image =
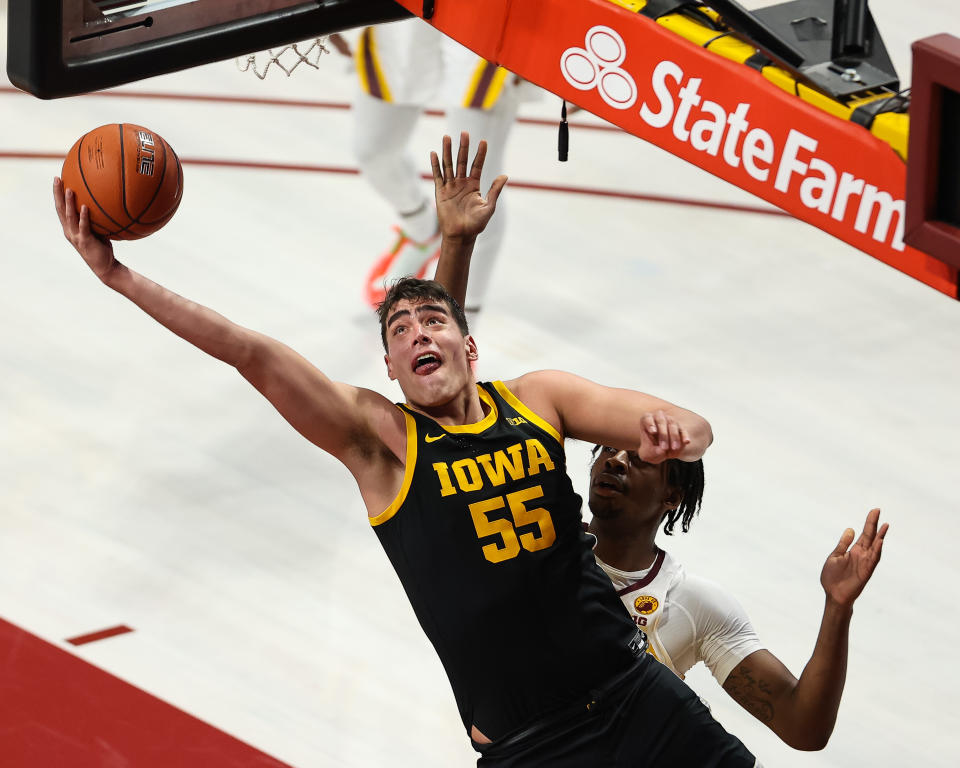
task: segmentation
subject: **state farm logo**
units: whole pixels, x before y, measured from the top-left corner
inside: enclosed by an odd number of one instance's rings
[[[560,63],[561,72],[569,84],[578,90],[587,91],[596,87],[602,99],[611,107],[621,110],[631,108],[637,99],[637,87],[632,77],[620,66],[625,60],[626,48],[622,37],[613,29],[601,24],[589,29],[586,34],[583,48],[575,47],[568,48],[562,55]]]
[[[583,47],[568,47],[560,57],[561,76],[574,88],[585,92],[596,88],[603,101],[614,110],[628,110],[640,101],[636,115],[650,128],[673,135],[655,143],[748,190],[750,186],[730,170],[739,169],[755,183],[763,184],[806,209],[797,215],[830,232],[839,221],[849,234],[856,232],[897,251],[904,251],[905,200],[843,168],[845,158],[834,141],[823,150],[819,139],[785,123],[782,116],[765,114],[739,98],[737,91],[710,70],[689,73],[676,61],[661,59],[649,73],[641,99],[635,78],[625,69],[626,47],[623,37],[611,27],[596,25],[587,30]],[[652,52],[646,51],[632,60],[634,74],[641,72]],[[596,113],[626,127],[626,116],[602,115],[602,109]],[[691,150],[704,156],[693,160]]]

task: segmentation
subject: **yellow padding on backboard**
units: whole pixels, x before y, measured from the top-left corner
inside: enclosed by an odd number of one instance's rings
[[[646,4],[646,0],[609,0],[612,2],[633,12],[639,12]]]
[[[796,95],[796,81],[788,72],[778,67],[772,65],[763,68],[762,75],[772,83],[783,90]]]
[[[656,19],[658,24],[668,29],[701,47],[710,40],[720,35],[722,31],[711,29],[685,16],[678,14],[670,14]]]
[[[908,149],[909,125],[909,116],[905,113],[890,112],[877,115],[871,127],[871,133],[890,145],[899,156],[906,161]]]
[[[849,119],[852,110],[844,104],[837,102],[831,98],[809,87],[802,83],[797,83],[796,90],[797,94],[800,98],[822,110],[842,119]]]
[[[732,36],[728,35],[716,39],[705,47],[709,50],[728,59],[743,63],[757,53],[755,48]]]
[[[758,52],[753,46],[734,37],[708,27],[692,18],[679,13],[672,13],[658,18],[656,22],[683,38],[729,60],[742,63]],[[795,95],[814,106],[843,120],[849,120],[855,109],[879,98],[887,98],[893,94],[879,93],[844,104],[795,80],[791,73],[771,63],[760,71],[766,80],[785,91]],[[902,159],[906,162],[909,121],[907,114],[890,112],[877,115],[870,129],[871,133],[892,147]],[[632,12],[639,12],[647,5],[646,0],[607,0]],[[709,8],[699,7],[700,11],[716,21],[721,15]]]

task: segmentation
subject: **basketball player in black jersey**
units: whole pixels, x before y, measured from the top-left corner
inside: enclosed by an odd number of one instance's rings
[[[99,279],[172,331],[210,355],[235,367],[303,436],[341,461],[355,477],[371,522],[448,674],[464,725],[486,766],[753,766],[755,761],[743,745],[724,731],[695,696],[673,674],[642,651],[643,641],[593,556],[580,524],[580,503],[565,472],[563,440],[566,436],[630,448],[646,461],[698,460],[713,439],[709,424],[700,416],[647,394],[605,387],[561,371],[538,371],[510,381],[477,385],[470,366],[478,351],[458,304],[436,283],[407,279],[391,290],[379,313],[388,375],[400,384],[406,402],[397,406],[376,392],[333,381],[283,343],[235,324],[211,310],[184,299],[116,261],[111,244],[92,235],[87,209],[76,210],[74,195],[54,179],[54,200],[64,233]],[[455,171],[449,138],[444,140],[443,165],[432,155],[444,248],[467,249],[491,216],[506,177],[497,178],[485,199],[478,191],[486,144],[482,142],[468,174],[468,139],[462,137]]]
[[[853,604],[869,581],[879,561],[888,524],[879,525],[879,508],[869,512],[861,535],[854,545],[855,530],[847,529],[824,565],[820,577],[826,600],[817,643],[799,681],[773,653],[761,646],[741,658],[720,683],[734,700],[778,735],[787,744],[797,750],[819,750],[825,748],[834,728],[846,677],[848,636]],[[685,463],[671,458],[655,466],[643,461],[632,451],[596,445],[593,452],[589,505],[594,517],[588,530],[596,539],[595,556],[618,570],[632,572],[660,566],[665,554],[655,540],[661,525],[668,535],[679,520],[685,533],[699,508],[703,490],[703,461]],[[436,278],[457,302],[465,293],[472,253],[469,242],[451,243],[439,261]],[[719,634],[733,640],[756,635],[747,615],[721,602],[709,621],[713,644]],[[693,642],[682,635],[662,644],[668,653],[677,649],[671,643],[691,643],[685,654],[702,642],[698,625]],[[596,479],[606,475],[614,487],[602,490]],[[687,671],[687,666],[679,669],[670,661],[678,676]],[[691,595],[699,588],[689,587],[684,594]],[[711,592],[702,594],[708,605]]]

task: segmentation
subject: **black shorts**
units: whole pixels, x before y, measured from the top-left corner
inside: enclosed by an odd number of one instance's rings
[[[583,701],[486,745],[473,743],[480,754],[477,768],[526,768],[530,766],[548,766],[552,768],[753,768],[757,761],[741,742],[722,727],[695,693],[667,668],[644,652],[630,668]]]

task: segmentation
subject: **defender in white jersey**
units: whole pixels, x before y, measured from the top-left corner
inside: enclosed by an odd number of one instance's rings
[[[678,521],[685,533],[699,509],[703,491],[703,462],[668,461],[658,466],[641,461],[633,451],[597,446],[591,473],[589,504],[593,517],[588,529],[597,539],[595,558],[614,584],[632,619],[648,636],[650,652],[681,677],[698,662],[703,662],[731,697],[795,749],[822,750],[832,733],[845,680],[848,635],[852,606],[877,566],[888,524],[878,529],[879,509],[869,512],[862,535],[851,548],[855,531],[847,529],[822,569],[821,580],[827,600],[814,652],[798,680],[761,642],[744,610],[732,596],[712,581],[687,574],[682,565],[655,544],[660,525],[670,535]]]
[[[720,685],[724,684],[729,674],[741,661],[764,647],[743,608],[728,592],[714,582],[686,573],[684,566],[660,548],[651,567],[635,571],[620,570],[597,558],[597,562],[611,580],[635,624],[648,635],[648,651],[681,678],[698,662],[704,662]]]

